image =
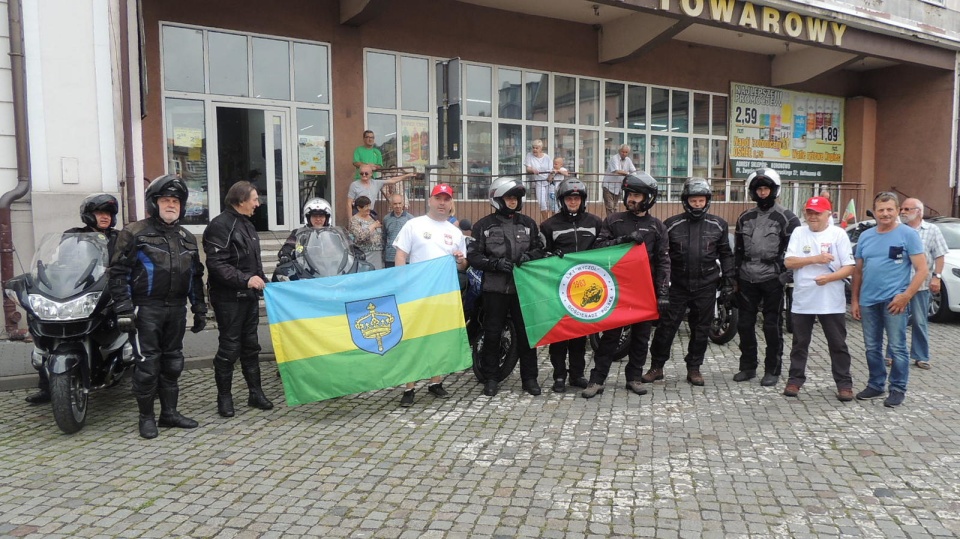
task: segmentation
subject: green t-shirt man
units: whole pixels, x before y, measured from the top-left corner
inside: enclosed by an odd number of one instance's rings
[[[353,164],[355,167],[354,179],[360,179],[359,168],[362,164],[369,164],[374,165],[374,172],[383,166],[383,160],[381,151],[374,146],[375,136],[373,132],[368,130],[364,132],[363,136],[364,140],[364,145],[358,146],[355,150],[353,158]]]

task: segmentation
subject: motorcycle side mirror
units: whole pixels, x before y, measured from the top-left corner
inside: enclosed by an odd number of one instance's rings
[[[866,210],[866,215],[870,218],[875,218],[873,212],[869,209]]]
[[[3,287],[8,297],[12,299],[17,300],[21,294],[25,292],[29,288],[33,286],[31,275],[27,273],[11,278],[5,283]]]

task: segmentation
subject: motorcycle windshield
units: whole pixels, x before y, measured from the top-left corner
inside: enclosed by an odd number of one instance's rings
[[[69,298],[95,285],[106,272],[109,263],[108,256],[108,242],[105,235],[97,233],[56,233],[45,235],[32,261],[31,276],[39,291],[51,298],[64,299]]]
[[[317,277],[335,276],[344,273],[345,268],[353,267],[354,258],[351,252],[349,239],[345,231],[339,227],[325,227],[313,229],[305,229],[300,231],[297,238],[298,246],[302,248],[302,259],[307,271]]]

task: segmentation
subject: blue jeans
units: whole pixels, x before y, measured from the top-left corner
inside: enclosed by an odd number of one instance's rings
[[[911,324],[911,334],[910,359],[917,361],[929,362],[928,318],[927,317],[931,295],[929,290],[920,290],[912,298],[909,305],[909,311],[912,315]],[[892,357],[888,345],[886,357]]]
[[[887,310],[890,300],[868,306],[861,306],[861,316],[864,342],[869,372],[868,387],[882,392],[887,381],[887,374],[883,352],[883,337],[886,332],[892,362],[889,379],[889,388],[905,393],[909,375],[909,361],[906,345],[906,331],[907,313],[892,314]]]

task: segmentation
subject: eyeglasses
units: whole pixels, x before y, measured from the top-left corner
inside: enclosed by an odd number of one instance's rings
[[[362,172],[358,174],[361,176],[371,176],[371,173],[364,173]]]
[[[919,208],[915,208],[901,207],[900,210],[900,212],[908,212],[915,211],[919,210]]]

